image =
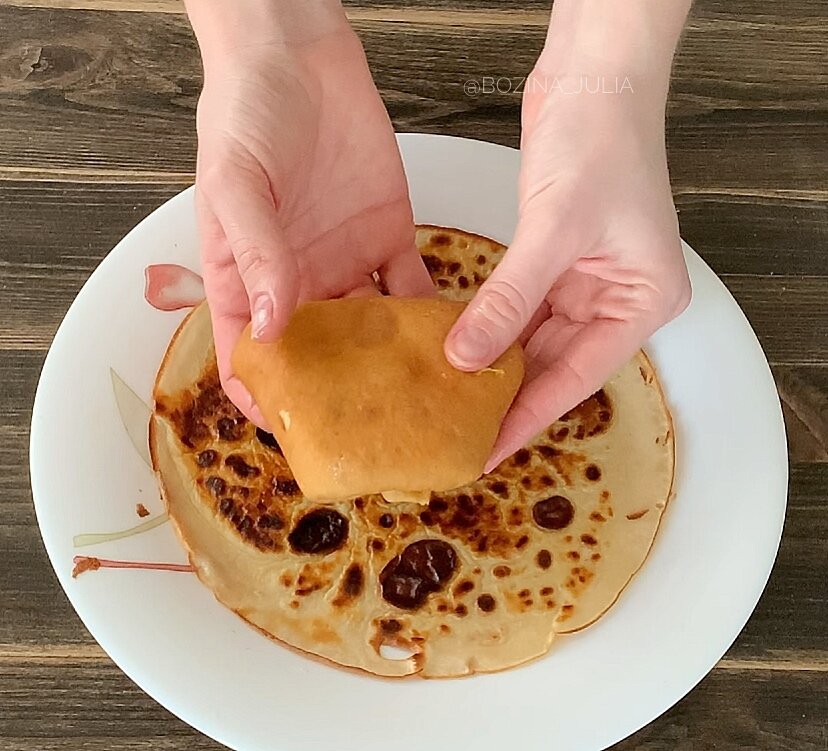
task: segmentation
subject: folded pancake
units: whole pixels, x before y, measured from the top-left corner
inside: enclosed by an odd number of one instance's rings
[[[233,354],[233,370],[250,391],[278,441],[304,496],[311,500],[332,501],[381,492],[390,500],[428,499],[428,491],[446,491],[478,479],[493,446],[501,422],[524,377],[520,345],[514,345],[490,367],[476,373],[464,373],[450,366],[443,352],[444,339],[464,308],[464,303],[440,299],[409,299],[380,296],[305,303],[297,310],[279,341],[262,345],[251,340],[248,327]]]

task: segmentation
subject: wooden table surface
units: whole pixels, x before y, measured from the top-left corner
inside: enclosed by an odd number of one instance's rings
[[[192,182],[195,156],[194,109],[200,86],[200,66],[191,32],[177,0],[16,0],[0,3],[0,510],[0,748],[4,751],[119,751],[129,749],[192,751],[220,748],[165,711],[128,680],[89,636],[65,598],[47,561],[33,514],[27,464],[28,425],[38,373],[57,326],[83,282],[121,236],[149,212]],[[674,192],[684,236],[723,279],[748,315],[771,362],[783,400],[790,442],[791,478],[786,530],[772,578],[753,617],[725,657],[687,698],[617,749],[783,749],[795,751],[828,750],[828,594],[828,44],[828,7],[823,0],[697,0],[676,61],[669,109],[668,138]],[[542,43],[548,12],[547,0],[367,0],[350,3],[350,11],[397,129],[469,136],[517,146],[520,98],[515,94],[465,95],[463,82],[485,76],[521,76],[529,70]]]

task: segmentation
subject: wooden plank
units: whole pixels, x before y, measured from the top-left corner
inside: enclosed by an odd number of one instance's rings
[[[471,9],[478,16],[482,10],[495,11],[489,15],[526,14],[546,16],[552,0],[407,0],[403,3],[398,0],[342,0],[347,12],[352,15],[359,13],[393,13],[404,19],[408,14],[435,11],[439,13],[462,13]],[[763,0],[742,0],[736,5],[726,0],[696,0],[692,13],[693,18],[707,18],[734,23],[758,22],[797,27],[818,22],[825,17],[825,10],[821,0],[798,0],[780,11],[776,6],[770,6]],[[184,14],[182,0],[0,0],[0,4],[15,7],[170,13]]]
[[[748,317],[771,364],[825,364],[828,360],[828,307],[824,304],[828,296],[828,277],[795,277],[783,276],[767,277],[728,275],[722,278]],[[4,287],[1,291],[0,301],[10,312],[0,320],[0,349],[42,349],[48,346],[62,317],[85,280],[87,272],[69,270],[59,276],[43,268],[5,266],[4,271]]]
[[[64,11],[0,7],[0,168],[23,170],[106,170],[192,173],[194,156],[193,111],[200,86],[200,64],[186,19],[173,14]],[[731,188],[749,196],[758,191],[808,191],[824,200],[828,171],[825,104],[820,94],[825,38],[817,24],[797,25],[794,43],[790,25],[801,20],[794,11],[751,17],[702,10],[687,32],[675,68],[668,134],[675,187],[679,192]],[[543,41],[543,26],[473,24],[474,13],[457,21],[462,28],[430,18],[401,23],[385,20],[363,20],[356,23],[380,88],[398,129],[457,134],[516,145],[519,131],[519,93],[467,96],[462,84],[488,76],[512,78],[514,86],[528,72]]]
[[[0,247],[4,248],[0,271],[4,283],[0,291],[0,305],[9,312],[0,319],[0,348],[46,348],[62,316],[92,270],[125,233],[155,207],[184,187],[183,183],[142,184],[0,181]],[[690,222],[682,208],[687,238],[719,272],[725,272],[724,279],[748,314],[772,363],[828,362],[828,307],[824,304],[828,291],[828,242],[828,222],[807,211],[808,202],[762,200],[754,206],[739,201],[716,204],[709,195],[701,204],[690,203]],[[777,275],[763,278],[734,273],[754,269],[768,273],[785,269],[810,276]],[[761,240],[754,245],[757,221]],[[800,224],[790,221],[799,212]],[[791,248],[788,237],[798,238]]]
[[[120,751],[151,748],[161,751],[218,751],[222,747],[187,727],[142,692],[111,663],[66,660],[44,664],[10,665],[0,662],[0,729],[0,748],[18,751]],[[769,751],[824,751],[824,717],[828,701],[828,677],[825,673],[753,671],[743,673],[717,670],[710,674],[690,695],[645,729],[613,748],[617,751],[632,749],[731,749],[760,748]]]
[[[828,306],[824,303],[828,297],[828,277],[759,277],[735,275],[723,275],[722,279],[750,321],[771,364],[796,363],[825,363],[828,350]]]
[[[707,192],[678,193],[675,197],[682,235],[718,274],[807,275],[828,277],[828,202],[777,195],[732,195],[711,189]]]
[[[828,461],[828,368],[806,368],[778,366],[774,370],[774,375],[783,405],[785,416],[790,456],[800,461]]]

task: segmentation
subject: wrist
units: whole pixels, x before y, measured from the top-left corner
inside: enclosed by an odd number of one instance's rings
[[[186,9],[201,51],[205,72],[215,63],[224,64],[259,48],[276,46],[282,48],[304,45],[348,25],[340,0],[282,0],[185,0]]]
[[[563,0],[555,0],[546,42],[535,70],[548,76],[628,79],[634,90],[650,94],[648,98],[662,105],[666,98],[673,56],[692,0],[564,0]]]

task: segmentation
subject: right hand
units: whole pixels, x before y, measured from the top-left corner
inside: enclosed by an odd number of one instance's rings
[[[243,23],[244,43],[211,45],[210,34],[198,34],[204,56],[205,83],[196,114],[199,140],[196,186],[196,202],[206,294],[211,310],[220,377],[228,397],[255,423],[267,427],[246,389],[233,374],[229,357],[243,329],[251,319],[254,339],[271,342],[278,337],[299,301],[376,293],[372,273],[377,270],[391,293],[415,297],[432,293],[432,282],[415,248],[413,218],[402,163],[390,120],[371,78],[361,45],[340,8],[319,23],[312,12],[297,35],[285,34],[285,25],[261,31]]]

